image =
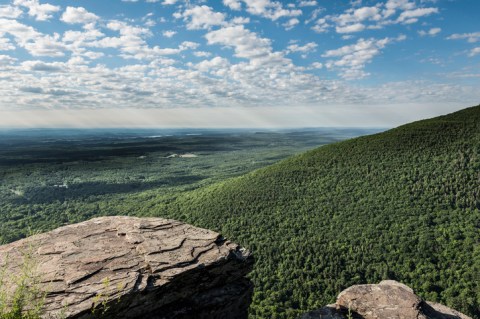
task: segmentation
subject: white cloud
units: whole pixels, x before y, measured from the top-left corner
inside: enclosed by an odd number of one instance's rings
[[[310,13],[310,17],[309,18],[305,20],[305,24],[309,24],[313,21],[314,21],[318,18],[319,14],[325,10],[324,8],[316,8]]]
[[[90,23],[95,22],[100,18],[98,16],[92,13],[87,11],[85,8],[81,7],[74,7],[68,6],[62,16],[61,19],[63,21],[70,24],[86,24]]]
[[[96,29],[87,29],[84,31],[77,31],[69,30],[64,33],[62,40],[65,43],[76,43],[78,47],[79,46],[83,46],[90,41],[92,41],[104,36],[104,34],[98,30]]]
[[[271,40],[264,38],[259,38],[255,33],[245,29],[243,25],[237,25],[222,28],[208,33],[205,36],[207,40],[208,44],[219,44],[234,48],[236,57],[251,59],[268,56],[271,52]]]
[[[197,57],[208,57],[212,55],[210,52],[202,51],[196,51],[192,53]]]
[[[472,48],[474,49],[470,50],[469,55],[471,57],[475,56],[479,54],[480,54],[480,47],[475,47],[477,48]]]
[[[45,35],[40,33],[30,26],[22,24],[15,20],[5,19],[0,19],[0,37],[4,34],[10,34],[14,39],[17,45],[25,49],[33,56],[41,56],[60,57],[65,55],[64,51],[67,51],[67,47],[60,41],[60,35],[55,33],[52,35]]]
[[[325,18],[322,18],[317,20],[312,28],[312,30],[313,30],[318,33],[322,33],[327,32],[330,26],[329,22],[328,24]]]
[[[419,35],[422,36],[435,36],[441,32],[441,28],[430,28],[432,29],[425,31],[426,30],[422,30],[418,31]]]
[[[56,33],[53,35],[43,35],[38,37],[32,42],[27,42],[22,46],[33,56],[42,56],[57,57],[61,57],[65,56],[65,52],[68,50],[67,46],[60,41],[60,35]]]
[[[290,30],[300,23],[300,21],[296,18],[291,18],[286,22],[281,25],[287,30]]]
[[[233,10],[241,10],[241,2],[238,0],[223,0],[223,4]]]
[[[196,42],[187,41],[166,47],[162,46],[162,35],[168,37],[180,31],[175,24],[154,33],[153,22],[166,21],[164,17],[148,14],[135,20],[127,16],[118,16],[116,20],[106,20],[82,8],[66,9],[62,17],[66,23],[81,23],[63,32],[65,25],[60,25],[61,34],[45,33],[44,24],[36,29],[28,25],[30,18],[21,23],[13,19],[29,12],[22,6],[0,5],[0,50],[6,50],[0,57],[0,110],[17,108],[30,110],[42,108],[57,109],[68,107],[74,109],[93,109],[97,108],[130,109],[132,117],[143,108],[212,108],[226,106],[236,110],[242,107],[269,107],[282,105],[286,108],[308,107],[309,112],[318,106],[333,105],[338,108],[344,105],[380,105],[415,101],[419,103],[435,101],[468,101],[480,98],[478,91],[464,86],[419,82],[401,82],[367,86],[340,80],[325,80],[324,74],[329,71],[338,73],[342,79],[358,79],[368,75],[368,65],[389,46],[405,37],[377,39],[369,38],[359,39],[354,32],[409,22],[434,13],[414,10],[435,8],[420,8],[425,1],[402,0],[350,2],[351,7],[337,15],[327,15],[322,8],[309,8],[304,12],[309,16],[301,17],[303,7],[318,5],[319,1],[223,0],[224,5],[234,10],[245,10],[254,16],[251,24],[245,12],[217,12],[200,0],[189,6],[183,1],[159,0],[157,4],[175,5],[176,15],[190,29],[207,31],[187,32],[188,36],[206,34]],[[268,37],[269,28],[263,28],[263,18],[278,21],[271,26],[312,28],[317,32],[336,31],[341,34],[334,37],[340,41],[347,40],[350,45],[339,44],[334,51],[323,47],[330,41],[322,42],[323,57],[302,61],[298,67],[287,54],[295,53],[294,58],[305,57],[320,48],[316,43],[303,38],[285,45],[283,51],[274,51],[283,44]],[[480,33],[453,34],[450,39],[463,39],[473,42],[480,40]],[[31,56],[25,61],[24,55],[15,55],[14,48],[24,48]],[[470,48],[464,55],[479,56],[480,48]],[[425,35],[434,35],[438,32],[424,24]],[[275,114],[266,118],[266,123],[274,120]],[[186,110],[183,118],[189,118],[189,114]]]
[[[237,24],[245,24],[250,23],[250,18],[246,17],[236,17],[231,20],[230,21],[229,23],[234,25]]]
[[[14,50],[15,48],[15,47],[10,41],[10,39],[6,38],[4,38],[0,37],[0,51],[5,51]]]
[[[299,2],[299,6],[301,7],[316,6],[318,5],[317,1],[313,0],[302,0]]]
[[[247,7],[247,12],[254,15],[258,15],[272,20],[274,21],[280,18],[285,17],[296,17],[302,14],[302,11],[298,9],[287,9],[283,8],[282,3],[274,1],[266,0],[243,0]]]
[[[63,72],[67,71],[66,66],[65,68],[65,63],[56,62],[50,63],[44,63],[46,62],[35,60],[37,61],[26,61],[21,63],[21,66],[24,70],[29,71],[50,72]]]
[[[165,37],[170,38],[174,36],[176,33],[177,35],[177,32],[172,30],[166,30],[162,32],[162,35]]]
[[[300,46],[296,44],[289,45],[287,48],[287,52],[300,52],[305,53],[312,52],[316,49],[318,45],[314,42],[310,42],[302,46]]]
[[[224,58],[220,57],[214,57],[214,58],[210,60],[206,60],[202,61],[195,65],[195,68],[203,72],[209,72],[220,69],[229,67],[230,64],[228,60]]]
[[[22,14],[22,10],[21,10],[17,7],[9,5],[0,5],[0,18],[8,18],[13,19],[17,18]]]
[[[47,4],[40,4],[38,0],[14,0],[14,5],[24,7],[28,9],[28,15],[35,17],[36,20],[41,21],[45,21],[53,17],[53,13],[57,12],[61,9],[60,6],[57,6],[46,3]]]
[[[397,20],[398,22],[406,24],[416,23],[418,20],[418,18],[430,15],[434,13],[438,13],[438,8],[419,8],[415,9],[402,12],[399,16]]]
[[[360,23],[354,23],[356,24],[352,24],[344,26],[337,26],[336,28],[336,32],[339,33],[353,33],[362,31],[365,29],[365,25],[364,25]]]
[[[0,55],[0,66],[4,66],[12,64],[17,61],[17,59],[9,56],[7,55]]]
[[[411,2],[407,0],[388,0],[385,4],[385,9],[383,13],[384,17],[389,17],[394,14],[395,14],[397,10],[411,10],[415,8],[416,6],[415,2]]]
[[[411,24],[416,22],[421,18],[439,12],[438,8],[430,7],[417,7],[416,3],[405,0],[389,0],[386,2],[379,2],[373,6],[358,7],[362,2],[352,3],[352,7],[344,11],[344,13],[336,15],[328,15],[317,20],[312,28],[315,32],[327,32],[330,27],[335,26],[336,33],[351,33],[360,32],[367,29],[380,29],[388,25],[397,24]]]
[[[366,64],[370,63],[374,57],[380,54],[382,49],[388,44],[397,41],[401,41],[405,39],[404,35],[399,37],[395,39],[390,38],[378,39],[359,39],[355,44],[344,46],[338,49],[327,51],[321,56],[327,58],[337,58],[328,60],[325,64],[328,69],[339,69],[341,77],[348,80],[359,79],[364,78],[370,74],[364,71]]]
[[[33,27],[22,24],[15,20],[5,19],[0,18],[0,34],[4,34],[6,33],[10,34],[15,38],[16,42],[22,45],[31,40],[32,40],[41,35]]]
[[[224,24],[225,18],[225,14],[218,12],[213,11],[211,7],[204,5],[198,6],[191,7],[187,9],[182,13],[177,12],[174,16],[177,18],[183,18],[184,21],[187,21],[187,29],[193,30],[200,29],[208,29],[213,26],[220,25]]]
[[[470,43],[474,43],[480,40],[480,32],[475,32],[471,33],[455,34],[454,34],[448,37],[447,39],[451,40],[466,39]]]

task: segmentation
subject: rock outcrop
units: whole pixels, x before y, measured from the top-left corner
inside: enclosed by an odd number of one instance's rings
[[[6,283],[4,289],[11,293],[15,290],[14,277],[25,271],[26,257],[34,266],[33,275],[37,276],[35,285],[44,293],[44,318],[89,318],[100,314],[105,318],[246,318],[253,289],[252,283],[245,277],[252,269],[253,259],[250,253],[212,231],[202,229],[176,221],[158,218],[102,217],[77,224],[66,226],[47,233],[37,235],[0,247],[0,268],[6,266]]]
[[[304,314],[300,319],[344,319],[348,318],[369,319],[471,319],[471,318],[459,312],[440,304],[428,302],[423,300],[418,296],[414,292],[410,287],[392,280],[385,280],[378,284],[358,285],[353,286],[343,291],[338,295],[336,303],[317,310]]]

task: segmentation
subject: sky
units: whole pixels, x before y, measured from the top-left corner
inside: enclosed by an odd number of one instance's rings
[[[480,0],[345,0],[341,1],[321,0],[101,0],[0,0],[0,127],[308,127],[329,126],[388,127],[480,104]]]

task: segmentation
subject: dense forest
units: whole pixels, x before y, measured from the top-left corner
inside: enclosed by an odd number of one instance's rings
[[[170,217],[215,230],[251,249],[256,257],[256,263],[252,278],[256,287],[251,308],[251,318],[294,318],[301,312],[333,302],[336,295],[343,289],[353,284],[374,283],[386,278],[398,280],[414,288],[417,293],[428,300],[441,302],[476,318],[480,318],[480,105],[445,116],[413,123],[385,132],[324,146],[251,173],[184,194],[171,201],[154,207],[153,215]]]
[[[202,187],[267,166],[289,156],[326,144],[369,133],[372,130],[348,129],[312,129],[271,131],[261,130],[55,130],[17,130],[0,132],[0,243],[13,241],[24,237],[31,233],[47,231],[65,224],[79,222],[96,216],[109,215],[136,215],[147,214],[158,204],[186,191]]]
[[[127,156],[57,163],[33,161],[16,165],[10,160],[19,154],[12,152],[6,155],[2,173],[0,231],[3,240],[10,241],[25,236],[27,229],[44,231],[65,223],[75,222],[99,215],[120,214],[169,217],[214,230],[250,249],[257,260],[251,277],[255,285],[254,299],[250,311],[251,318],[295,318],[302,312],[331,303],[342,289],[354,284],[378,282],[383,279],[396,279],[412,287],[420,295],[428,300],[441,302],[474,317],[480,319],[480,105],[445,116],[413,123],[384,132],[323,146],[266,166],[294,152],[285,150],[285,144],[263,143],[273,136],[258,140],[250,147],[234,143],[233,149],[194,151],[194,144],[176,151],[152,149]],[[173,161],[164,157],[173,152],[180,153],[189,150],[199,154],[198,158]],[[311,148],[312,139],[307,143],[294,139],[299,151]],[[181,181],[180,176],[200,176],[196,179]],[[211,141],[205,141],[206,147],[219,146]],[[232,144],[223,140],[223,146]]]

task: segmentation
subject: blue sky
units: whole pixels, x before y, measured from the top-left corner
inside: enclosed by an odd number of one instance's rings
[[[284,1],[262,0],[123,0],[0,0],[0,126],[76,126],[87,127],[110,126],[200,127],[357,126],[390,126],[480,103],[480,25],[478,21],[480,2],[475,0],[434,0],[332,1],[296,0]]]

